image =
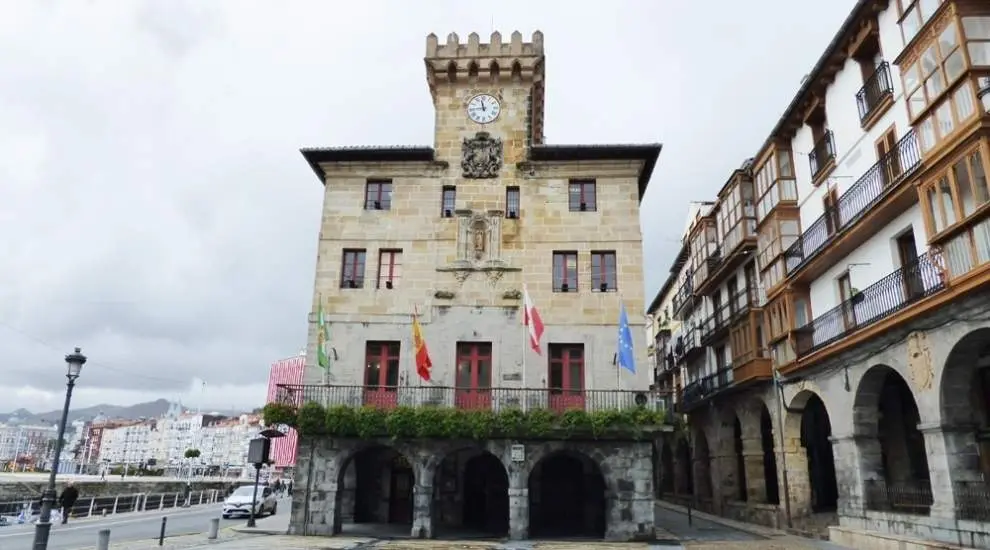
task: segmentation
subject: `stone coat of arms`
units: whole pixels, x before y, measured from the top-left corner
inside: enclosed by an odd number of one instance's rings
[[[491,137],[488,132],[479,132],[472,138],[464,138],[462,146],[462,157],[461,164],[463,177],[475,179],[496,178],[502,166],[503,146],[501,139]]]

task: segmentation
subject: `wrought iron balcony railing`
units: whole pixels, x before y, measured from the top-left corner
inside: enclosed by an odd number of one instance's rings
[[[874,72],[866,81],[863,86],[856,95],[856,99],[861,123],[865,122],[874,112],[884,99],[893,94],[893,86],[888,63],[885,61],[878,65]]]
[[[699,330],[699,339],[701,344],[706,345],[716,338],[727,329],[734,313],[735,306],[731,297],[729,301],[721,305],[709,316],[704,320]]]
[[[791,275],[820,253],[835,237],[856,223],[872,208],[885,198],[893,188],[917,169],[921,162],[921,154],[916,133],[912,130],[870,168],[844,193],[840,196],[833,210],[825,213],[810,225],[785,253],[787,274]]]
[[[809,159],[812,178],[816,178],[828,164],[831,161],[835,159],[835,150],[833,134],[830,130],[826,130],[823,136],[814,145],[812,150],[809,154]]]
[[[672,341],[673,353],[676,362],[684,361],[683,360],[701,347],[699,340],[699,329],[696,327],[692,327],[674,336]]]
[[[618,390],[597,390],[550,388],[514,388],[484,387],[476,388],[437,386],[364,386],[342,385],[287,385],[279,384],[276,391],[276,401],[298,407],[307,402],[315,402],[325,407],[344,406],[356,408],[366,406],[385,409],[391,409],[400,406],[418,407],[427,406],[477,410],[496,410],[510,408],[548,409],[559,412],[571,409],[582,409],[587,411],[608,410],[623,410],[647,405],[652,401],[648,391]]]
[[[719,391],[726,388],[732,384],[733,380],[733,371],[731,366],[726,366],[719,369],[714,373],[697,380],[686,385],[683,390],[681,403],[683,408],[689,408],[712,396]]]
[[[695,297],[691,270],[690,269],[681,285],[679,286],[677,291],[672,300],[672,309],[675,315],[679,314],[684,307],[693,301]]]
[[[930,482],[923,480],[886,481],[882,479],[864,480],[866,508],[870,510],[881,511],[890,511],[915,515],[927,515],[933,503],[933,497]]]
[[[973,521],[990,522],[990,482],[981,480],[959,481],[953,483],[956,506],[956,518]]]
[[[934,250],[930,250],[915,262],[900,268],[796,330],[797,334],[796,351],[798,357],[803,357],[835,342],[861,329],[887,318],[917,301],[940,292],[945,286],[940,254]]]

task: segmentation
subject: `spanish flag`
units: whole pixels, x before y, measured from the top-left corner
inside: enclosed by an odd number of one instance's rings
[[[418,315],[414,313],[412,317],[413,342],[415,357],[416,368],[417,372],[422,379],[429,382],[431,378],[430,373],[432,365],[427,346],[423,337],[422,330],[418,319]]]

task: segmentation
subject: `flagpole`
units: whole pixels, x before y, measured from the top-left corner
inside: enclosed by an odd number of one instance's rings
[[[416,352],[417,354],[415,338],[414,336],[413,341],[412,349],[414,353],[413,364],[417,363],[416,362]],[[414,304],[414,312],[413,316],[414,322],[418,321],[418,305]],[[423,379],[417,374],[418,382],[418,386],[421,387],[423,386]],[[408,382],[409,376],[412,376],[414,369],[410,369],[410,371],[407,377],[407,386]],[[418,392],[420,398],[422,395],[422,390]]]
[[[522,410],[526,411],[528,407],[528,395],[527,395],[528,380],[527,357],[529,345],[529,326],[525,323],[526,315],[528,314],[526,310],[528,305],[524,299],[523,310],[524,323],[522,324],[523,344],[521,347],[522,353],[522,379],[521,388]],[[524,297],[528,296],[528,288],[524,283],[523,287],[524,293]]]
[[[616,386],[616,390],[620,390],[621,386],[620,369],[622,368],[620,365],[620,360],[617,348],[615,364]],[[621,291],[617,291],[617,295],[619,299],[619,307],[620,305],[619,313],[620,323],[618,324],[617,337],[617,341],[621,341],[621,336],[618,331],[621,331],[621,316],[624,305]]]
[[[327,366],[323,368],[322,381],[323,385],[325,386],[329,384],[330,357],[326,350],[328,343],[325,338],[325,334],[326,330],[325,325],[326,321],[323,307],[322,292],[318,296],[319,301],[318,306],[319,318],[317,319],[319,335],[318,336],[318,341],[319,343],[322,336],[324,338],[321,345],[326,358]],[[317,358],[319,358],[320,350],[317,350]]]

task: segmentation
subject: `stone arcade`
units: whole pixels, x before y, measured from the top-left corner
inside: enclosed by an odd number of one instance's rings
[[[345,524],[359,523],[409,525],[413,537],[429,538],[448,533],[474,532],[517,539],[562,535],[623,540],[646,539],[653,535],[652,446],[649,442],[635,443],[611,442],[607,443],[491,441],[485,444],[453,441],[438,442],[333,440],[328,438],[306,441],[301,444],[296,481],[300,490],[294,494],[290,534],[329,535],[340,533]]]

